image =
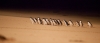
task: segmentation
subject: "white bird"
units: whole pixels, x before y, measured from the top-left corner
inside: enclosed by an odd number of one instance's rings
[[[38,16],[37,20],[38,24],[42,24],[42,22],[40,18]]]
[[[58,24],[59,26],[59,23],[55,18],[54,20],[57,26]]]
[[[49,19],[46,18],[45,21],[46,19],[47,25],[50,25],[50,23]]]
[[[80,25],[78,21],[75,22],[77,23],[75,23],[78,28]]]
[[[44,17],[42,20],[43,21],[43,25],[47,25],[47,22]]]
[[[74,25],[72,21],[70,19],[69,22],[68,22],[71,27]]]
[[[50,19],[50,25],[54,26],[53,25],[53,22],[51,17]]]
[[[62,25],[62,23],[58,18],[57,22],[58,20],[59,25]]]
[[[81,20],[79,22],[80,27],[83,27],[83,24]]]
[[[88,24],[89,28],[93,27],[92,23],[88,21]]]
[[[67,26],[70,24],[65,20],[63,20],[64,25]]]
[[[30,17],[30,19],[32,23],[32,24],[37,23],[37,19],[35,18]]]
[[[54,26],[56,26],[57,25],[54,19],[52,19],[53,25]]]

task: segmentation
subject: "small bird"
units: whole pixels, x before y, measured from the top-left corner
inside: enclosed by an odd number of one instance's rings
[[[42,21],[43,21],[43,25],[47,25],[47,22],[45,18],[43,18]]]
[[[88,24],[89,28],[93,27],[92,23],[88,21]]]
[[[50,25],[50,23],[49,19],[46,18],[45,21],[46,19],[47,25]]]
[[[54,20],[57,26],[58,24],[59,26],[59,23],[55,18]]]
[[[33,19],[35,22],[35,24],[38,24],[38,22],[36,18],[33,18]]]
[[[65,26],[68,26],[70,24],[65,20],[63,20]]]
[[[75,22],[77,23],[75,23],[78,28],[80,25],[78,21]]]
[[[83,24],[81,20],[79,22],[80,27],[83,27]]]
[[[59,25],[62,25],[62,23],[59,19],[57,20]]]
[[[38,24],[42,24],[42,22],[39,16],[37,19]]]
[[[74,25],[72,21],[70,19],[69,22],[68,22],[71,27]]]
[[[30,19],[32,23],[33,24],[37,22],[36,18],[34,18],[30,17]]]
[[[57,25],[54,18],[53,20],[52,18],[53,26],[56,26]]]
[[[54,26],[53,25],[53,22],[51,17],[50,19],[50,25]]]

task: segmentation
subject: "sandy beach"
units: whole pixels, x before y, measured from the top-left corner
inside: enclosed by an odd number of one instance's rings
[[[13,40],[6,41],[5,43],[100,43],[100,22],[99,24],[100,20],[99,19],[100,17],[92,17],[84,16],[86,17],[82,16],[84,17],[80,16],[76,16],[68,15],[66,16],[60,15],[61,13],[60,14],[58,15],[54,13],[42,13],[38,12],[40,13],[35,12],[31,13],[22,13],[14,12],[0,11],[0,35],[2,35],[8,38],[9,40],[10,38],[13,39]],[[72,20],[75,24],[75,21],[83,20],[81,21],[84,23],[84,27],[77,27],[73,26],[75,27],[63,26],[56,26],[46,25],[32,24],[30,18],[28,17],[34,17],[47,18],[51,18],[63,20],[64,19],[68,21],[68,20]],[[87,21],[89,21],[93,24],[93,28],[89,28],[87,25]],[[3,43],[5,42],[0,42]]]

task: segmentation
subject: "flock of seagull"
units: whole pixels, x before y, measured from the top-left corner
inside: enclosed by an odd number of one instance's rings
[[[55,19],[49,18],[51,19],[37,17],[38,18],[34,18],[30,17],[30,19],[32,22],[32,24],[39,24],[46,25],[59,26],[60,25],[61,26],[62,25],[69,26],[73,27],[71,26],[82,27],[83,27],[83,24],[81,20],[80,21],[76,21],[74,24],[70,19],[69,21],[63,20],[62,21],[59,19]],[[88,21],[87,24],[89,28],[93,27],[91,23],[91,22]]]

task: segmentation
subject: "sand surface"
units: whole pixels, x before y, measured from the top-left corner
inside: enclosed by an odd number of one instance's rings
[[[5,36],[6,37],[10,39],[11,38],[15,40],[6,41],[5,43],[12,43],[10,42],[15,43],[100,43],[100,22],[99,24],[100,20],[99,18],[100,18],[100,17],[88,17],[86,16],[87,17],[77,16],[66,16],[58,15],[54,13],[20,13],[8,12],[0,11],[0,34]],[[43,25],[36,24],[32,24],[29,18],[30,17],[34,17],[49,18],[59,19],[64,20],[62,19],[68,20],[72,20],[74,22],[77,20],[82,20],[84,24],[84,27],[75,27],[75,26],[73,27],[59,26]],[[94,27],[92,28],[88,28],[87,23],[87,21],[91,21],[91,23],[92,23]],[[0,42],[0,43],[4,43],[2,42]],[[51,14],[53,15],[50,15]]]

